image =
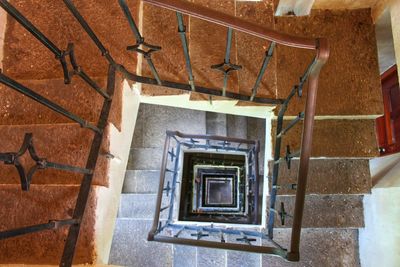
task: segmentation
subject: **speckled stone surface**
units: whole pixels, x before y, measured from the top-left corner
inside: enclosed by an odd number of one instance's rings
[[[107,63],[98,49],[81,27],[63,3],[47,0],[30,0],[26,1],[14,0],[11,3],[54,43],[62,50],[66,49],[69,42],[75,43],[75,52],[77,61],[88,74],[101,77],[107,74]],[[9,18],[6,31],[3,66],[5,73],[17,79],[45,79],[62,77],[62,70],[59,62],[55,59],[53,54],[13,19]],[[123,64],[131,71],[135,71],[136,65],[136,55],[126,51],[126,47],[135,41],[120,7],[116,1],[99,0],[101,1],[78,1],[74,3],[79,11],[117,62]],[[128,3],[133,15],[137,18],[139,1],[131,0]]]
[[[84,120],[96,125],[98,121],[104,100],[105,99],[96,92],[79,77],[74,77],[71,84],[65,85],[62,79],[28,80],[18,80],[17,82],[68,111],[70,113]],[[73,121],[24,95],[4,85],[0,85],[0,125],[18,125],[41,124],[72,123]],[[121,125],[122,96],[123,80],[121,75],[117,73],[115,81],[115,87],[112,105],[108,122],[113,123],[119,130]],[[107,77],[94,79],[97,84],[106,92]]]
[[[238,62],[243,65],[243,69],[238,72],[239,78],[239,91],[241,94],[250,95],[262,65],[265,54],[268,49],[270,42],[238,31],[236,37],[237,46]],[[236,1],[236,16],[240,18],[272,29],[275,27],[273,13],[274,15],[274,5],[272,0],[264,0],[256,3],[243,1]],[[257,96],[264,97],[275,98],[277,88],[276,71],[277,55],[275,54],[269,63],[258,90]]]
[[[110,256],[109,264],[117,264],[115,265],[142,267],[140,266],[157,267],[171,267],[173,262],[172,253],[172,245],[163,243],[153,242],[147,242],[147,235],[153,221],[146,220],[118,219],[116,225]]]
[[[315,120],[314,125],[312,148],[312,152],[311,156],[316,157],[374,157],[379,155],[378,150],[375,132],[375,120],[371,119],[338,120],[332,119],[328,119],[326,120]],[[283,137],[281,154],[284,155],[286,150],[286,146],[290,144],[291,152],[295,152],[300,148],[302,127],[302,123],[298,123],[296,126],[289,130],[289,132]],[[274,137],[276,130],[276,121],[273,121],[273,127],[272,131]],[[284,127],[291,121],[289,120],[285,120]]]
[[[23,192],[18,185],[2,185],[0,192],[1,204],[0,213],[1,221],[0,230],[10,229],[37,224],[46,223],[50,220],[67,219],[71,218],[79,187],[75,186],[51,186],[33,185],[29,192]],[[18,263],[31,264],[59,264],[68,230],[68,227],[64,227],[57,230],[50,230],[8,239],[0,241],[0,264]],[[96,194],[92,191],[89,198],[87,209],[85,213],[74,260],[74,264],[85,263],[93,263],[95,259],[94,229],[96,202]]]
[[[15,0],[11,3],[55,44],[62,50],[66,49],[68,42],[75,43],[75,52],[77,61],[89,75],[98,76],[105,76],[107,72],[107,63],[100,52],[69,11],[64,4],[48,0],[44,1],[32,0],[27,1]],[[62,78],[61,64],[55,59],[53,54],[23,28],[14,20],[9,17],[6,31],[3,66],[5,72],[15,78],[22,79],[37,79]],[[126,52],[126,47],[134,41],[126,20],[117,2],[113,1],[102,0],[100,1],[78,1],[74,3],[82,15],[87,21],[116,61],[124,65],[130,70],[135,71],[136,63],[136,55]],[[139,1],[129,0],[128,4],[135,18],[137,19]]]
[[[227,136],[227,118],[226,114],[220,113],[210,112],[206,112],[206,134],[211,135]]]
[[[257,267],[261,266],[261,254],[254,253],[250,253],[238,251],[233,251],[227,250],[227,265],[225,266],[234,267]]]
[[[226,251],[224,250],[219,249],[207,248],[198,247],[197,250],[197,267],[211,267],[209,266],[218,267],[225,267],[226,265]]]
[[[173,248],[173,266],[176,267],[181,267],[196,266],[197,249],[196,247],[179,245],[174,245]]]
[[[350,267],[360,267],[358,249],[358,234],[357,230],[333,229],[303,229],[301,234],[300,251],[300,262],[288,262],[279,257],[264,255],[262,257],[262,267],[269,267],[294,266],[299,267],[314,267],[318,266],[331,267],[343,266]],[[290,229],[283,229],[274,231],[274,240],[285,247],[288,247],[291,233]]]
[[[104,98],[98,94],[90,87],[79,78],[74,78],[72,85],[65,85],[62,79],[38,80],[24,80],[19,82],[25,86],[76,115],[85,120],[94,122],[98,119]],[[3,125],[28,124],[65,123],[72,122],[69,119],[57,113],[14,90],[1,84],[0,89],[0,114],[1,118],[0,123]],[[95,80],[103,88],[105,88],[106,82],[106,78]]]
[[[306,197],[302,227],[305,228],[359,228],[364,227],[362,195],[307,195]],[[294,212],[295,196],[278,196],[276,209],[280,211],[280,205],[283,201],[286,212],[293,217]],[[292,218],[288,217],[285,218],[285,223],[283,226],[280,219],[276,215],[276,227],[292,227]]]
[[[206,112],[202,111],[172,107],[158,105],[146,104],[142,103],[140,106],[131,147],[134,148],[158,148],[162,149],[164,145],[167,130],[179,131],[184,133],[201,134],[206,134]]]
[[[50,125],[46,124],[28,125],[0,126],[0,144],[1,152],[14,152],[18,151],[24,138],[25,133],[32,133],[34,146],[38,155],[52,162],[59,163],[68,164],[72,166],[85,167],[93,135],[91,131],[81,128],[76,124],[56,124]],[[69,172],[50,169],[37,171],[33,177],[32,184],[80,184],[83,175]],[[108,141],[105,137],[96,169],[93,184],[98,185],[108,185],[108,178],[106,174],[108,169],[108,160],[104,155],[108,150]],[[20,184],[19,176],[14,166],[10,165],[0,164],[0,176],[2,184]],[[24,166],[33,166],[33,161],[26,155],[22,158]]]
[[[147,219],[151,220],[154,216],[157,199],[157,194],[145,194],[139,193],[141,194],[135,193],[137,194],[121,194],[121,203],[119,208],[118,217],[121,218]],[[169,205],[168,198],[164,197],[162,203],[162,207]],[[166,219],[168,214],[167,210],[161,213],[161,219]]]
[[[227,114],[226,117],[227,123],[226,128],[227,126],[227,136],[231,137],[240,138],[247,138],[247,123],[248,125],[247,117],[243,116],[239,116],[231,115]]]
[[[154,105],[144,105],[145,110],[142,118],[137,119],[143,119],[143,146],[147,148],[154,147],[163,149],[167,130],[179,131],[184,133],[193,134],[205,134],[206,130],[206,119],[205,112],[201,111],[171,107]]]
[[[193,71],[196,83],[196,84],[213,88],[223,88],[223,76],[222,72],[211,69],[211,65],[219,64],[224,62],[226,47],[227,28],[195,18],[190,18],[190,37],[189,50],[191,55]],[[194,0],[193,2],[200,5],[232,15],[235,15],[235,0],[229,0],[215,1],[211,0]],[[237,71],[232,71],[229,77],[227,91],[234,92],[238,92],[238,75]],[[232,45],[230,57],[231,63],[237,64],[241,64],[237,59],[237,49],[235,41],[234,42],[236,34],[234,31],[232,39]]]
[[[371,184],[371,177],[369,167],[369,160],[365,159],[326,159],[311,159],[310,161],[307,184],[307,194],[364,194],[370,192]],[[279,185],[285,185],[297,183],[299,160],[292,160],[290,171],[287,167],[286,163],[280,164],[279,175]],[[295,194],[295,190],[291,190],[286,187],[283,187],[278,190],[278,194],[290,195]],[[272,175],[273,162],[269,161],[269,175]]]
[[[148,170],[127,170],[125,176],[122,193],[158,193],[158,188],[160,177],[160,171]]]
[[[164,9],[148,4],[143,4],[143,29],[142,34],[147,42],[150,44],[160,46],[162,47],[161,51],[155,52],[152,55],[153,62],[161,79],[169,81],[179,82],[187,84],[188,78],[185,66],[185,59],[178,30],[176,13],[172,11]],[[158,86],[148,85],[143,85],[142,90],[142,94],[147,95],[169,95],[186,93],[183,91]],[[143,59],[142,66],[142,74],[145,76],[154,78],[146,59]],[[184,21],[186,26],[188,26],[188,20],[186,15]],[[189,36],[189,31],[186,36]]]
[[[296,17],[276,17],[276,30],[300,36],[315,37],[327,37],[330,47],[330,58],[322,70],[320,78],[316,110],[317,115],[359,115],[382,114],[383,110],[380,81],[374,28],[369,9],[345,11],[314,10],[310,16]],[[286,98],[294,84],[298,82],[299,78],[313,58],[313,52],[281,46],[278,46],[277,78],[278,82],[278,97]],[[287,114],[297,114],[304,105],[305,96],[300,100],[292,101]]]
[[[161,168],[162,152],[162,148],[136,148],[130,150],[130,154],[128,162],[127,169],[132,170],[158,170]]]

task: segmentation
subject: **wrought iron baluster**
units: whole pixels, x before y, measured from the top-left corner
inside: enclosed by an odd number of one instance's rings
[[[172,148],[170,152],[169,150],[168,153],[170,156],[171,163],[174,159],[175,157],[176,159],[176,154],[174,152],[174,148]]]
[[[18,228],[0,232],[0,240],[15,237],[22,235],[38,232],[48,230],[58,229],[64,226],[80,224],[80,221],[73,219],[67,219],[65,220],[51,220],[47,223],[28,226],[26,227]]]
[[[186,226],[183,226],[182,228],[178,230],[176,234],[173,236],[176,238],[178,238],[181,233],[186,229]]]
[[[187,39],[186,34],[186,27],[184,24],[183,17],[182,13],[177,12],[176,14],[178,22],[178,32],[180,36],[181,41],[185,59],[186,68],[188,73],[189,79],[189,84],[191,87],[192,91],[196,91],[195,85],[194,82],[194,78],[192,70],[190,57]]]
[[[22,145],[18,152],[0,153],[0,161],[3,161],[5,164],[14,165],[16,168],[20,177],[21,187],[24,192],[29,190],[33,175],[34,175],[37,170],[42,169],[51,168],[66,171],[88,174],[92,173],[93,171],[88,169],[57,163],[47,161],[45,158],[40,158],[37,154],[33,144],[32,137],[32,133],[26,133]],[[25,153],[29,153],[30,158],[36,163],[28,171],[22,165],[19,160]]]
[[[136,40],[136,44],[127,47],[127,51],[134,51],[138,53],[143,55],[147,62],[150,68],[152,73],[158,84],[158,85],[162,85],[162,82],[151,57],[152,53],[159,51],[161,47],[153,45],[146,43],[144,38],[142,37],[138,28],[134,20],[127,4],[125,0],[119,0],[119,4],[127,20]],[[141,46],[149,50],[146,51],[144,49],[138,48]]]
[[[62,107],[56,104],[44,97],[38,94],[30,89],[15,81],[5,75],[0,71],[0,82],[12,89],[21,93],[39,103],[64,116],[77,123],[80,124],[81,127],[90,129],[98,133],[102,130],[68,111]]]
[[[169,195],[169,193],[172,189],[171,185],[170,187],[170,183],[168,180],[167,185],[163,190],[164,191],[166,191],[167,198]]]
[[[288,124],[277,136],[277,138],[281,138],[284,135],[293,127],[300,121],[304,118],[304,112],[300,112],[297,117]]]
[[[243,242],[249,245],[252,245],[251,242],[254,242],[258,240],[254,238],[248,238],[248,236],[244,235],[242,235],[244,236],[240,238],[236,238],[236,242],[237,241]]]
[[[160,212],[164,212],[163,211],[168,209],[169,207],[170,209],[170,205],[168,205],[166,206],[161,208],[160,211]]]
[[[303,96],[302,95],[303,89],[303,87],[316,63],[316,59],[315,57],[311,64],[309,64],[304,74],[300,77],[300,81],[297,88],[297,92],[299,97]]]
[[[286,149],[286,155],[273,163],[276,165],[277,165],[282,162],[285,161],[287,164],[288,169],[292,168],[291,167],[291,162],[292,158],[297,157],[299,156],[301,151],[299,150],[292,153],[290,149],[290,148],[289,144]]]
[[[0,6],[17,21],[48,49],[55,55],[57,59],[61,59],[63,56],[63,52],[38,29],[25,17],[10,3],[6,0],[0,0]]]
[[[269,63],[273,55],[274,49],[276,45],[276,43],[272,41],[268,49],[265,54],[262,65],[256,80],[255,84],[252,89],[252,93],[251,96],[250,101],[253,101],[256,95],[261,82],[266,70]]]
[[[195,236],[197,239],[198,240],[199,240],[204,237],[208,237],[209,235],[210,234],[205,234],[200,230],[198,230],[197,233],[193,234],[191,234],[191,236]]]
[[[99,49],[101,52],[102,56],[104,56],[110,65],[112,65],[115,69],[117,66],[117,64],[112,57],[109,52],[104,46],[91,28],[79,12],[71,0],[63,0],[64,3],[69,10],[92,40]]]
[[[5,10],[16,20],[28,31],[45,46],[51,51],[60,62],[63,70],[64,79],[64,83],[67,84],[71,83],[72,75],[77,74],[90,86],[98,93],[105,98],[110,98],[100,87],[94,80],[90,78],[76,62],[76,59],[74,53],[74,47],[72,43],[68,44],[66,51],[61,50],[40,31],[24,16],[13,6],[9,2],[5,0],[0,0],[0,6]],[[72,66],[73,70],[71,72],[68,67],[66,57],[69,56],[70,62]]]
[[[104,129],[107,125],[108,119],[110,113],[112,101],[112,96],[114,95],[115,87],[115,80],[116,70],[114,66],[110,64],[108,69],[107,90],[107,94],[111,96],[110,100],[106,99],[104,100],[103,105],[97,125],[97,127],[102,130],[95,133],[90,150],[86,166],[87,169],[95,169],[97,163],[101,145],[102,143]],[[88,200],[93,178],[93,173],[89,174],[85,174],[81,183],[76,204],[73,215],[73,219],[80,220],[82,219],[85,211]],[[75,249],[79,234],[81,224],[76,225],[72,225],[69,229],[61,261],[60,266],[71,266],[75,252]]]
[[[68,45],[67,51],[65,52],[66,56],[68,53],[70,60],[73,70],[71,73],[70,71],[69,74],[68,80],[70,81],[73,74],[77,75],[90,86],[98,93],[102,96],[107,99],[110,99],[110,97],[94,80],[87,75],[87,74],[77,63],[74,51],[74,46],[71,42]]]
[[[175,198],[175,194],[176,184],[178,177],[178,171],[179,163],[180,151],[181,151],[180,147],[180,143],[178,143],[177,146],[176,151],[176,155],[175,160],[173,177],[172,184],[172,189],[169,206],[171,207],[169,211],[168,218],[168,222],[172,221],[173,214],[173,210]]]
[[[283,121],[284,115],[287,109],[289,104],[293,97],[297,93],[300,97],[302,94],[302,87],[305,82],[308,78],[312,71],[316,63],[316,57],[311,64],[310,64],[300,80],[300,84],[294,86],[288,96],[284,101],[280,108],[278,115],[276,131],[276,136],[279,136],[283,129]],[[276,138],[275,142],[274,157],[274,163],[272,179],[272,186],[270,198],[270,209],[274,210],[275,206],[277,191],[278,179],[279,171],[280,155],[282,138]],[[274,220],[271,216],[268,219],[268,226],[267,224],[268,231],[268,235],[273,239],[273,234]],[[288,162],[288,167],[290,164]]]
[[[226,50],[224,60],[224,62],[219,64],[213,65],[212,64],[211,68],[222,72],[223,74],[223,81],[222,96],[226,98],[226,91],[228,84],[228,78],[231,72],[239,70],[243,67],[242,66],[230,63],[230,57],[232,42],[233,29],[232,28],[228,28],[227,34],[226,45]]]

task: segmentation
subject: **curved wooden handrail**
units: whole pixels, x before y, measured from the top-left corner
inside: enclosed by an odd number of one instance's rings
[[[220,12],[191,2],[180,0],[142,0],[144,2],[192,16],[197,18],[228,27],[246,33],[271,41],[284,45],[294,47],[308,49],[318,49],[318,39],[312,38],[307,38],[294,36],[276,31],[256,24],[231,15]]]

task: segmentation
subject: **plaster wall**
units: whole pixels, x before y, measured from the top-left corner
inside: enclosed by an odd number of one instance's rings
[[[361,266],[366,267],[384,266],[391,267],[397,266],[400,261],[400,227],[398,220],[400,217],[400,210],[398,205],[400,198],[400,154],[397,154],[371,160],[370,165],[373,182],[375,182],[375,186],[371,189],[371,195],[364,196],[364,208],[365,228],[359,230],[360,254]]]
[[[400,0],[395,0],[397,1],[393,1],[390,7],[390,11],[392,30],[393,38],[395,54],[396,56],[396,62],[397,66],[400,66]],[[400,80],[400,75],[399,77],[399,82]]]
[[[139,92],[137,83],[131,87],[126,80],[123,83],[121,132],[114,125],[110,124],[109,134],[110,144],[110,152],[112,158],[109,164],[109,171],[108,173],[109,187],[96,187],[96,191],[98,200],[95,217],[95,242],[97,258],[97,263],[102,264],[107,264],[108,262],[115,225],[126,168],[129,156],[130,148],[139,107]]]

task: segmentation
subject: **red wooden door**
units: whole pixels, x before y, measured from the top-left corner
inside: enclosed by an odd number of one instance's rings
[[[384,116],[377,118],[376,124],[377,130],[378,139],[381,155],[384,155],[392,153],[400,152],[400,92],[397,68],[397,66],[395,65],[381,75],[382,90],[384,106]]]

